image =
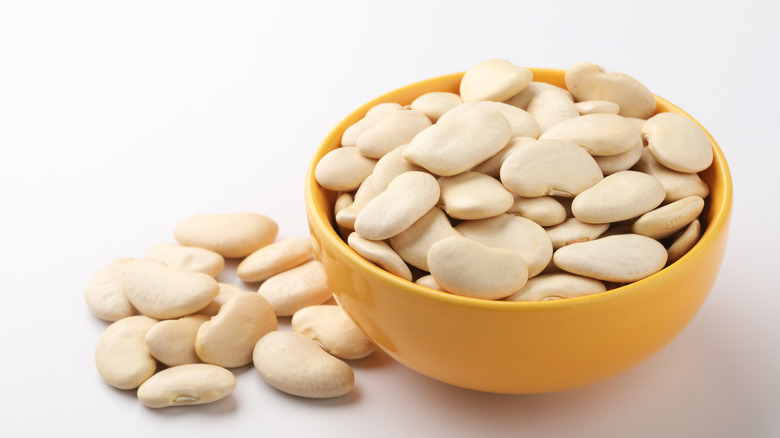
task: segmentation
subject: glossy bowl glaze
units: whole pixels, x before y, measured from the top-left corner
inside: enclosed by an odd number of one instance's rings
[[[711,192],[702,216],[703,235],[695,247],[675,263],[643,280],[599,294],[578,298],[540,302],[509,302],[472,299],[428,289],[390,274],[357,255],[339,236],[334,226],[333,208],[336,194],[320,187],[314,177],[314,166],[327,152],[339,146],[343,131],[363,116],[370,107],[382,102],[396,102],[404,106],[423,93],[434,91],[458,92],[462,72],[411,84],[370,101],[350,114],[329,133],[315,153],[306,173],[305,199],[308,220],[317,258],[322,262],[336,300],[379,347],[399,362],[424,375],[460,387],[496,393],[524,394],[554,392],[584,386],[621,373],[653,355],[678,335],[694,317],[706,299],[716,279],[726,247],[732,202],[732,182],[725,158],[713,138],[714,163],[700,175],[709,184]],[[564,87],[564,70],[531,69],[536,80]],[[666,100],[656,97],[658,112],[674,112],[690,116]]]

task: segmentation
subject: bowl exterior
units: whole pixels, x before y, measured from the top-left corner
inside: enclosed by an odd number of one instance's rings
[[[573,299],[541,302],[501,302],[466,298],[431,290],[393,276],[360,257],[345,244],[334,227],[332,210],[336,195],[319,187],[313,177],[315,165],[325,153],[340,146],[341,133],[376,103],[391,101],[406,105],[422,93],[433,91],[457,92],[462,72],[427,80],[396,90],[367,103],[344,119],[326,138],[315,154],[307,172],[305,192],[308,221],[317,259],[322,262],[336,300],[378,346],[399,362],[424,375],[460,387],[489,392],[519,394],[546,393],[579,387],[611,377],[636,365],[659,350],[677,336],[693,318],[704,302],[716,279],[726,247],[732,200],[731,178],[725,158],[713,138],[714,164],[701,175],[710,186],[711,192],[704,215],[703,236],[690,252],[660,272],[635,283],[595,295]],[[564,70],[532,69],[535,80],[563,86]],[[658,111],[684,112],[660,97],[656,97]]]

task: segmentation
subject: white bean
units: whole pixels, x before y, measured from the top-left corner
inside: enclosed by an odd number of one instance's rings
[[[193,215],[181,221],[174,230],[174,237],[182,245],[199,247],[208,249],[228,258],[241,258],[274,241],[278,231],[278,225],[271,219],[261,214],[248,212],[219,214],[206,213]]]
[[[145,406],[152,408],[160,408],[173,406],[198,405],[217,401],[231,394],[236,385],[236,379],[232,372],[221,367],[207,364],[187,364],[166,369],[151,377],[138,388],[137,397]]]

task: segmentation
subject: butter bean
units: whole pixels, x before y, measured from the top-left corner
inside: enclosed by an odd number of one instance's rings
[[[356,189],[363,181],[367,176],[371,174],[377,161],[364,155],[356,148],[345,148],[341,147],[333,150],[327,153],[318,163],[315,169],[315,178],[320,185],[330,190],[337,191],[351,191]]]
[[[390,245],[401,258],[409,264],[425,271],[429,271],[427,259],[429,249],[435,243],[448,237],[460,235],[452,226],[446,214],[439,207],[433,207],[427,213],[405,230],[389,239]]]
[[[162,243],[154,246],[148,249],[144,256],[162,261],[169,265],[196,272],[204,273],[212,277],[216,277],[222,270],[225,264],[224,258],[218,253],[202,248],[181,245],[170,243]]]
[[[352,232],[348,237],[347,241],[349,246],[356,251],[359,255],[376,264],[387,271],[397,276],[412,282],[412,273],[401,257],[384,241],[377,241],[365,239],[357,233]]]
[[[365,238],[372,240],[383,240],[402,232],[426,213],[438,202],[440,194],[439,184],[433,176],[427,173],[414,171],[401,174],[390,183],[385,191],[379,194],[367,203],[357,216],[354,225],[357,232]]]
[[[407,144],[422,130],[432,125],[426,114],[413,110],[399,110],[391,113],[382,119],[379,123],[363,132],[357,139],[357,148],[361,154],[367,157],[378,159],[397,147]]]
[[[551,241],[554,250],[573,243],[590,241],[596,239],[609,229],[609,223],[585,223],[576,218],[568,218],[558,225],[551,227],[546,230],[548,236]]]
[[[341,143],[342,147],[355,147],[357,144],[357,138],[366,130],[377,124],[386,116],[393,112],[404,109],[399,103],[380,103],[369,109],[364,117],[346,129],[342,137]]]
[[[391,151],[382,157],[377,163],[371,176],[371,181],[374,194],[378,194],[384,191],[392,180],[403,173],[413,171],[420,171],[425,172],[424,169],[411,163],[403,158],[403,152],[407,145],[403,145]]]
[[[509,140],[509,142],[503,149],[487,160],[473,167],[471,170],[477,172],[483,173],[492,177],[497,178],[500,176],[500,169],[506,159],[516,150],[526,145],[534,143],[538,140],[534,138],[528,137],[516,137]]]
[[[605,176],[610,175],[617,172],[631,169],[640,159],[644,149],[641,137],[638,137],[633,147],[625,152],[613,155],[605,156],[595,156],[594,158]]]
[[[641,131],[648,143],[648,150],[658,162],[671,169],[681,172],[694,173],[702,171],[708,168],[712,162],[713,156],[712,146],[706,134],[696,122],[680,114],[672,113],[660,113],[647,120],[644,124]]]
[[[539,125],[535,118],[527,112],[517,107],[500,102],[486,101],[474,101],[461,104],[453,108],[442,116],[439,120],[439,122],[445,121],[476,108],[482,108],[494,110],[503,115],[510,122],[511,132],[511,137],[525,137],[538,138],[541,132]]]
[[[415,281],[416,284],[436,290],[440,291],[444,291],[439,284],[438,284],[431,274],[422,276]]]
[[[637,171],[621,171],[608,176],[590,188],[579,194],[572,203],[572,211],[575,217],[584,222],[591,223],[606,223],[620,221],[637,217],[651,210],[660,205],[666,195],[662,185],[652,176]]]
[[[685,229],[674,241],[667,250],[668,258],[667,264],[670,264],[675,262],[693,248],[693,247],[698,241],[701,235],[701,226],[699,220],[693,220]]]
[[[531,220],[543,227],[548,227],[560,224],[566,219],[567,215],[566,210],[561,203],[554,198],[549,196],[545,196],[532,198],[528,198],[515,195],[513,206],[506,212],[516,214]]]
[[[339,306],[331,305],[318,305],[304,308],[296,312],[291,319],[291,326],[293,331],[305,335],[319,344],[326,352],[343,359],[359,359],[367,357],[375,351],[376,346],[355,323]]]
[[[507,301],[545,301],[549,300],[573,298],[590,295],[606,291],[604,283],[598,280],[566,273],[556,273],[554,274],[545,274],[529,279],[525,286],[517,292],[504,299]]]
[[[632,225],[632,230],[634,233],[657,239],[665,238],[684,228],[700,215],[704,206],[704,202],[702,198],[695,196],[690,196],[655,209],[640,216]]]
[[[695,173],[685,173],[672,170],[664,166],[654,159],[648,148],[644,148],[640,159],[634,167],[634,170],[640,171],[653,176],[661,183],[665,190],[666,194],[664,201],[668,203],[690,196],[698,196],[705,199],[709,194],[709,188],[705,182]]]
[[[141,315],[135,315],[118,320],[107,327],[98,340],[95,350],[95,361],[97,369],[102,378],[110,385],[120,389],[132,389],[136,388],[153,375],[156,369],[156,360],[151,356],[145,343],[145,337],[148,331],[156,324],[157,320]]]
[[[232,372],[221,367],[207,364],[187,364],[165,369],[150,378],[138,388],[137,397],[145,406],[152,408],[160,408],[172,406],[199,405],[213,402],[221,399],[231,394],[236,385],[236,379]]]
[[[453,218],[471,220],[489,218],[506,212],[514,203],[514,197],[498,180],[487,175],[477,172],[465,172],[457,175],[439,178],[441,204],[446,213]]]
[[[550,195],[573,197],[602,180],[603,176],[600,169],[592,156],[580,147],[568,141],[553,139],[545,139],[523,147],[511,154],[504,162],[500,171],[500,178],[505,187],[515,194],[526,197],[534,197]]]
[[[354,230],[354,223],[358,215],[369,201],[373,199],[377,194],[373,188],[373,174],[366,178],[355,193],[354,198],[352,203],[336,212],[336,222],[342,227],[349,230]]]
[[[462,100],[458,94],[447,92],[429,92],[417,97],[411,104],[411,109],[419,111],[426,115],[434,123],[445,113],[454,107],[462,103]]]
[[[145,342],[150,354],[156,359],[167,366],[174,366],[202,362],[195,351],[195,341],[198,330],[203,323],[210,319],[204,315],[189,315],[176,320],[170,320],[160,321],[150,328],[145,337]]]
[[[568,90],[545,82],[532,81],[527,88],[516,95],[503,102],[505,103],[526,110],[531,100],[537,95],[543,91],[552,90],[562,93],[571,101],[575,102]]]
[[[638,281],[657,272],[664,267],[667,260],[667,253],[665,248],[655,239],[635,234],[625,234],[606,237],[591,241],[567,245],[555,251],[552,261],[560,268],[568,272],[605,281],[622,283]]]
[[[177,225],[174,231],[174,237],[182,245],[199,247],[208,249],[228,258],[241,258],[274,241],[278,231],[278,225],[271,219],[261,214],[246,212],[241,213],[219,214],[197,214],[186,218]]]
[[[159,319],[166,319],[177,318],[197,312],[207,306],[219,294],[219,287],[217,281],[209,275],[169,266],[162,262],[149,258],[142,258],[129,262],[126,266],[122,281],[124,291],[127,297],[136,309],[147,316]]]
[[[268,300],[277,316],[290,316],[300,309],[307,306],[321,304],[331,298],[332,294],[328,286],[324,271],[320,263],[316,260],[312,260],[294,268],[271,277],[261,284],[257,292]]]
[[[220,308],[232,298],[238,294],[246,291],[231,284],[218,282],[219,290],[218,295],[205,307],[197,312],[198,315],[213,316],[217,314]]]
[[[510,295],[521,288],[528,280],[528,268],[525,260],[520,253],[502,248],[492,248],[465,237],[453,236],[442,240],[431,246],[428,255],[428,265],[432,276],[443,289],[451,293],[472,298],[499,299]]]
[[[261,337],[270,332],[277,329],[277,320],[273,309],[267,300],[262,296],[253,292],[242,292],[223,305],[217,315],[200,326],[196,336],[195,347],[197,355],[203,362],[228,368],[240,367],[251,363],[253,350],[256,343]]]
[[[272,276],[300,265],[313,258],[314,254],[310,236],[297,236],[276,241],[256,251],[245,258],[237,267],[236,273],[244,282],[257,282],[266,280]]]
[[[585,149],[593,156],[608,156],[626,152],[636,145],[637,141],[641,141],[640,136],[633,123],[616,114],[589,114],[564,120],[550,127],[541,135],[538,139],[556,139],[567,140]]]
[[[488,159],[506,146],[511,136],[511,126],[506,117],[494,110],[478,107],[445,121],[441,121],[419,133],[409,144],[403,153],[404,158],[438,175],[449,176],[463,172]]]
[[[617,103],[603,100],[587,100],[585,101],[575,102],[575,105],[581,115],[592,114],[619,114],[620,108]]]
[[[507,61],[498,59],[492,59],[481,62],[465,72],[460,85],[460,95],[464,102],[473,101],[492,101],[501,102],[508,99],[522,91],[531,83],[533,76],[529,70],[515,65]]]
[[[537,120],[542,134],[553,126],[565,120],[581,116],[574,103],[567,94],[554,89],[548,89],[540,92],[532,98],[527,107],[527,112]]]
[[[112,261],[101,268],[90,280],[85,288],[84,297],[87,306],[94,315],[106,321],[116,321],[135,314],[136,310],[125,294],[122,284],[122,278],[126,265],[134,259],[130,257],[124,257]]]
[[[608,71],[595,64],[587,62],[579,62],[572,65],[565,73],[565,85],[577,101],[604,100],[618,103],[620,110],[619,114],[625,117],[632,117],[646,119],[654,113],[656,106],[655,100],[651,92],[639,81],[623,73]]]

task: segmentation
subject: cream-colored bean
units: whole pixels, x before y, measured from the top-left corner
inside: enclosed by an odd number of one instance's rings
[[[517,292],[504,299],[507,301],[545,301],[549,300],[573,298],[589,295],[606,291],[604,283],[598,280],[586,277],[565,273],[557,273],[553,274],[545,274],[529,279],[525,286]]]
[[[296,312],[291,319],[291,326],[293,331],[304,335],[310,338],[320,345],[325,351],[339,358],[352,360],[364,358],[375,352],[376,346],[355,323],[338,305],[318,305],[304,308]]]
[[[464,102],[473,101],[491,101],[502,102],[518,94],[531,83],[533,76],[530,70],[515,65],[507,61],[498,59],[490,59],[477,64],[465,72],[460,84],[460,95]]]
[[[616,114],[589,114],[564,120],[550,127],[541,135],[538,139],[556,139],[567,140],[585,149],[593,156],[607,156],[619,154],[626,152],[636,145],[637,141],[641,140],[640,135],[633,123]]]
[[[120,389],[135,389],[155,373],[157,364],[155,359],[151,356],[145,343],[145,335],[158,321],[143,315],[135,315],[118,320],[107,327],[98,340],[95,350],[95,361],[97,369],[102,378],[110,385]]]
[[[563,222],[567,216],[566,210],[562,204],[554,198],[549,196],[544,196],[532,198],[521,197],[516,195],[512,206],[507,213],[517,214],[533,221],[543,227],[548,227],[557,225]]]
[[[336,222],[342,227],[349,230],[354,230],[354,223],[358,215],[369,201],[373,199],[377,194],[373,188],[373,174],[367,177],[354,194],[353,202],[349,205],[339,210],[336,214]]]
[[[204,273],[212,277],[216,277],[222,270],[225,264],[224,258],[218,253],[203,248],[187,246],[171,243],[164,243],[153,246],[147,250],[144,256],[156,259],[162,261],[171,266],[179,267],[191,271]]]
[[[210,318],[204,315],[189,315],[176,320],[167,320],[158,322],[146,333],[145,340],[149,352],[155,359],[168,366],[174,366],[202,362],[195,351],[195,342],[198,328]]]
[[[620,109],[619,104],[610,101],[600,100],[589,100],[574,103],[581,115],[594,114],[619,114]]]
[[[607,156],[595,156],[594,158],[605,176],[621,171],[630,170],[640,159],[644,149],[641,137],[638,137],[633,147],[625,152],[619,154]]]
[[[217,401],[231,394],[236,386],[236,379],[232,372],[221,367],[207,364],[187,364],[166,369],[151,377],[138,388],[137,397],[145,406],[152,408],[160,408],[172,406],[200,405]]]
[[[473,167],[471,170],[477,172],[483,173],[492,177],[497,178],[500,176],[500,169],[507,157],[511,155],[516,150],[529,144],[535,143],[537,141],[535,138],[527,137],[516,137],[509,140],[509,142],[503,149],[487,160]]]
[[[634,169],[648,174],[653,176],[661,183],[665,190],[666,194],[664,202],[670,203],[689,196],[698,196],[705,199],[709,194],[709,186],[695,173],[685,173],[675,171],[664,166],[654,159],[648,148],[644,148],[639,161],[635,164]]]
[[[134,259],[130,257],[124,257],[112,261],[101,268],[90,280],[85,288],[84,297],[87,306],[94,315],[106,321],[116,321],[135,314],[136,310],[125,294],[122,284],[122,278],[126,265]]]
[[[274,241],[278,232],[278,224],[271,219],[261,214],[248,212],[220,214],[197,214],[184,219],[175,227],[174,234],[176,241],[183,245],[205,248],[215,252],[227,258],[241,258]]]
[[[605,223],[592,224],[583,222],[576,218],[568,218],[561,223],[555,226],[546,229],[547,234],[552,243],[553,249],[556,250],[564,246],[574,243],[590,241],[596,239],[609,229],[609,224]]]
[[[603,176],[600,169],[592,156],[582,148],[568,141],[552,139],[538,141],[518,149],[505,160],[500,171],[500,178],[505,187],[515,194],[526,197],[535,197],[548,195],[573,197],[602,180]]]
[[[316,260],[312,260],[294,268],[271,277],[261,284],[257,292],[269,301],[277,316],[290,316],[300,309],[307,306],[321,304],[331,298],[332,294],[328,286],[324,271],[320,263]]]
[[[354,223],[355,231],[365,238],[372,240],[383,240],[396,235],[406,229],[426,213],[438,202],[440,194],[439,184],[433,176],[424,172],[413,171],[404,173],[393,179],[385,191],[377,195],[365,205],[358,214]]]
[[[466,102],[453,108],[442,116],[438,122],[443,122],[476,108],[483,108],[495,110],[505,116],[510,123],[511,131],[511,137],[525,137],[538,138],[541,132],[539,125],[535,118],[527,112],[517,107],[500,102],[486,101],[474,101],[470,102]]]
[[[209,275],[169,266],[159,260],[148,258],[141,258],[129,262],[126,266],[122,280],[123,288],[127,297],[136,309],[145,315],[159,319],[168,319],[177,318],[197,312],[207,306],[219,294],[219,287],[217,281]]]
[[[532,221],[523,217],[509,214],[502,214],[497,216],[481,220],[463,221],[454,228],[465,237],[490,247],[497,248],[504,248],[520,254],[525,260],[529,278],[538,275],[549,263],[552,257],[553,249],[551,241],[544,228]]]
[[[354,385],[354,373],[346,363],[326,352],[311,339],[299,333],[284,331],[275,331],[269,333],[258,341],[254,349],[253,360],[256,370],[267,383],[281,391],[293,395],[310,398],[330,398],[343,396],[351,392]]]
[[[463,102],[458,94],[449,92],[431,92],[420,95],[411,104],[411,109],[419,111],[426,115],[434,123],[446,112]]]
[[[514,203],[514,196],[497,179],[478,172],[465,172],[457,175],[439,178],[441,206],[450,217],[458,219],[471,220],[489,218],[506,212]]]
[[[403,173],[413,171],[425,171],[424,169],[411,163],[403,158],[403,152],[407,145],[403,145],[389,152],[378,161],[371,176],[371,180],[374,194],[378,194],[384,191],[392,180]]]
[[[701,235],[701,225],[698,219],[694,219],[667,249],[668,259],[667,263],[670,264],[675,262],[692,249],[698,241]]]
[[[412,273],[401,257],[384,241],[378,241],[365,239],[357,233],[353,232],[348,237],[347,241],[349,246],[361,256],[374,263],[385,270],[408,281],[412,281]]]
[[[640,216],[632,225],[632,232],[656,239],[661,239],[667,237],[684,228],[700,215],[704,206],[704,200],[696,196],[691,196],[657,208]]]
[[[667,251],[657,240],[636,234],[626,234],[606,237],[587,242],[575,243],[560,248],[553,254],[553,262],[562,269],[568,272],[605,281],[622,283],[638,281],[657,272],[663,268],[667,260]]]
[[[391,113],[382,119],[379,123],[363,132],[357,139],[357,149],[365,156],[378,159],[397,147],[407,144],[421,131],[431,125],[430,119],[423,113],[413,110],[399,110]]]
[[[378,160],[364,155],[358,148],[342,147],[333,150],[325,154],[316,165],[315,172],[315,178],[320,185],[329,190],[336,191],[351,191],[357,188],[373,170]]]
[[[274,310],[264,297],[254,292],[242,292],[223,305],[218,314],[210,320],[200,325],[195,342],[195,348],[197,355],[203,362],[228,368],[240,367],[251,363],[253,350],[256,343],[260,338],[268,333],[277,329],[277,319]]]
[[[498,299],[511,295],[525,284],[528,278],[528,269],[525,259],[520,253],[503,248],[493,248],[461,236],[451,236],[432,245],[428,253],[428,265],[432,276],[443,289],[454,294],[473,298]]]
[[[279,240],[264,247],[247,256],[237,267],[236,273],[244,282],[257,282],[266,280],[272,276],[300,265],[312,259],[314,254],[310,236],[297,236]]]
[[[655,178],[642,172],[630,171],[621,171],[608,176],[598,183],[578,195],[572,203],[572,211],[575,217],[584,222],[591,223],[605,223],[616,222],[637,217],[657,207],[663,201],[665,194],[663,187]]]
[[[357,144],[357,138],[366,130],[377,124],[385,117],[391,113],[397,111],[404,109],[400,104],[388,102],[378,104],[369,109],[364,117],[346,129],[342,136],[341,143],[342,147],[355,147]]]
[[[428,252],[431,246],[442,239],[456,235],[461,235],[452,226],[448,217],[439,207],[434,207],[422,217],[405,230],[389,239],[390,245],[403,260],[413,266],[425,271],[429,270],[427,259]]]
[[[404,158],[438,175],[449,176],[466,171],[496,154],[507,145],[511,136],[511,126],[508,120],[499,112],[485,108],[478,107],[443,122],[438,123],[420,132],[409,144],[403,152]]]
[[[598,100],[604,100],[618,103],[620,110],[619,114],[625,117],[632,117],[646,119],[655,112],[656,104],[653,94],[641,83],[632,77],[625,74],[606,70],[595,64],[587,62],[579,62],[572,65],[566,72],[564,78],[568,89],[577,101]]]
[[[444,290],[433,277],[433,276],[429,274],[419,277],[415,282],[416,284],[436,290],[440,291],[444,291]]]
[[[527,107],[527,112],[537,120],[542,134],[553,126],[565,120],[581,116],[573,102],[566,93],[561,92],[556,89],[547,89],[538,93],[532,98]]]
[[[532,81],[527,88],[504,102],[505,103],[526,110],[531,100],[538,94],[546,90],[553,90],[564,94],[570,101],[575,102],[568,90],[545,82]]]
[[[647,148],[658,162],[669,168],[680,172],[695,173],[707,169],[713,161],[713,154],[712,145],[704,130],[695,122],[683,115],[674,113],[659,113],[646,121],[640,131],[648,143]]]
[[[198,315],[213,316],[217,314],[220,308],[232,298],[245,291],[237,286],[227,283],[221,283],[220,281],[218,295],[205,307],[197,312]]]

